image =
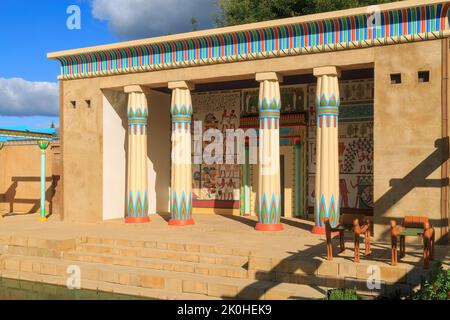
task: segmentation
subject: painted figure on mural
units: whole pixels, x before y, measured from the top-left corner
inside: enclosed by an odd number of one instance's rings
[[[212,129],[219,129],[218,126],[219,123],[217,119],[214,114],[210,113],[205,116],[204,121],[205,130]]]
[[[226,183],[225,193],[226,191],[226,200],[233,200],[233,196],[235,185],[232,179],[228,179],[230,180]]]
[[[358,173],[367,173],[368,171],[368,165],[370,164],[370,160],[368,154],[369,153],[364,150],[358,150],[358,154],[357,155],[360,168]]]
[[[231,112],[228,118],[228,129],[232,129],[234,130],[238,127],[238,123],[239,121],[237,116],[235,112],[235,110],[231,110]]]
[[[226,196],[226,186],[227,184],[224,178],[221,179],[221,182],[218,183],[217,186],[219,190],[218,195],[219,195],[218,199],[221,200],[225,200]]]
[[[221,131],[224,132],[225,132],[225,130],[229,128],[229,123],[230,117],[229,117],[227,109],[224,109],[222,114],[220,123],[221,125]]]
[[[339,164],[340,172],[342,173],[346,171],[344,171],[343,158],[344,154],[346,147],[346,146],[344,142],[339,142],[338,153],[339,151]]]
[[[341,179],[343,178],[339,179],[339,188],[341,199],[341,207],[344,208],[349,208],[349,190],[347,186],[346,179]]]
[[[225,177],[226,175],[226,165],[224,164],[220,164],[218,165],[219,167],[220,172],[219,176],[221,177]]]

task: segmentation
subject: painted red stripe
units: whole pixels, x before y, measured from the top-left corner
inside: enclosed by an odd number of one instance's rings
[[[385,36],[388,37],[391,35],[390,30],[390,19],[389,14],[388,12],[384,12],[385,20],[385,26],[386,28],[385,32]]]
[[[402,11],[402,32],[405,36],[408,32],[408,18],[407,11],[408,10],[404,9]]]
[[[315,22],[316,26],[318,26],[319,34],[319,44],[324,44],[324,29],[323,22]],[[317,28],[316,29],[317,31]]]
[[[441,14],[441,24],[440,28],[441,30],[445,30],[446,27],[447,15],[448,12],[450,7],[450,3],[447,3],[443,8]]]
[[[293,48],[294,44],[294,34],[293,29],[294,29],[292,25],[289,25],[288,27],[289,47],[289,48]]]
[[[421,31],[422,33],[426,31],[426,11],[425,7],[421,7]]]

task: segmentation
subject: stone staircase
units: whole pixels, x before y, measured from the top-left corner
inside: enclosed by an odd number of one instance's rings
[[[65,240],[46,240],[16,237],[5,238],[0,249],[0,272],[2,277],[61,285],[66,285],[68,267],[72,265],[80,266],[81,274],[81,288],[160,299],[308,299],[322,298],[328,287],[312,285],[308,279],[315,277],[300,267],[303,277],[293,277],[297,272],[283,269],[282,272],[261,273],[259,269],[266,261],[253,255],[249,250],[238,248],[227,248],[222,246],[172,243],[161,241],[141,241],[87,237]]]

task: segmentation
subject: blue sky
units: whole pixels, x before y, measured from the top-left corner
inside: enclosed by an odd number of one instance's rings
[[[215,10],[214,0],[31,0],[1,0],[0,27],[0,44],[1,48],[0,71],[0,126],[25,125],[31,128],[46,128],[53,122],[58,123],[58,92],[57,77],[59,73],[59,63],[45,58],[48,52],[160,35],[171,33],[190,31],[190,21],[193,16],[198,20],[200,29],[212,27],[211,15]],[[69,16],[66,11],[70,5],[78,5],[81,10],[81,30],[69,30],[65,24]]]

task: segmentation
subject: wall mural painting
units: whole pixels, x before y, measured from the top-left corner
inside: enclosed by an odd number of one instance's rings
[[[353,81],[341,81],[340,86],[341,102],[339,118],[339,140],[340,194],[341,208],[364,209],[373,209],[373,99],[374,95],[373,90],[374,86],[373,80],[355,80]],[[309,151],[308,155],[309,187],[308,195],[310,208],[314,205],[315,165],[315,112],[314,108],[315,86],[309,86],[308,92],[310,116],[309,118],[308,139]]]
[[[209,165],[205,164],[197,165],[193,165],[193,187],[194,199],[201,200],[217,200],[240,201],[240,169],[238,164],[225,164],[226,151],[225,146],[223,152],[224,155],[223,164],[215,164]],[[203,132],[209,129],[219,129],[225,135],[226,129],[235,129],[239,128],[239,124],[241,103],[241,91],[229,91],[227,92],[217,92],[211,93],[193,94],[192,98],[194,109],[193,117],[194,121],[202,121],[203,125]],[[203,142],[203,151],[206,146],[211,142]],[[233,155],[236,160],[236,149]]]
[[[280,91],[282,104],[281,111],[282,114],[290,114],[297,113],[305,111],[306,103],[306,85],[296,85],[294,86],[281,86]],[[242,117],[258,117],[259,113],[258,107],[259,93],[259,89],[250,89],[248,90],[243,90],[241,114]]]

